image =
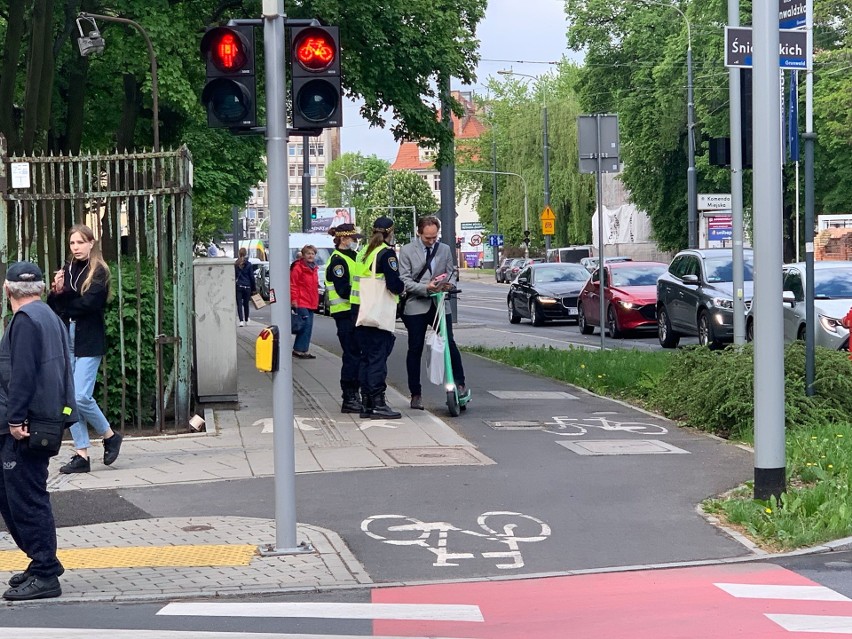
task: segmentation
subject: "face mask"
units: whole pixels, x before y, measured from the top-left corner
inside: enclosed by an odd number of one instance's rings
[[[352,251],[357,252],[360,250],[360,242],[356,241],[350,243],[349,247]]]

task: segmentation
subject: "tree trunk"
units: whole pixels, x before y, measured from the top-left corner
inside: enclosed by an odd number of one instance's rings
[[[136,124],[141,107],[139,90],[140,86],[134,75],[126,72],[123,77],[124,98],[122,110],[122,115],[117,133],[116,145],[118,152],[135,149],[134,141]]]
[[[50,35],[52,31],[53,0],[35,0],[32,13],[32,35],[30,45],[29,62],[27,72],[24,106],[24,122],[22,140],[22,145],[24,152],[33,152],[36,140],[39,133],[40,100],[44,97],[41,92],[45,84],[43,76],[52,66],[46,65],[47,57],[52,55],[52,49],[53,39]],[[52,86],[52,79],[46,86]]]
[[[0,132],[6,136],[10,153],[19,151],[19,137],[14,116],[15,92],[19,56],[25,26],[24,21],[25,12],[28,3],[24,0],[15,0],[9,3],[9,9],[7,25],[2,55],[0,59]]]

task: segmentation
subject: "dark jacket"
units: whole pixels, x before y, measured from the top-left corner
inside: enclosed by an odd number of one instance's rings
[[[235,263],[235,283],[237,287],[248,287],[253,294],[256,290],[256,283],[254,275],[254,266],[248,259],[243,263],[242,268],[239,264],[239,259]]]
[[[73,348],[75,357],[88,357],[103,356],[106,351],[106,342],[104,314],[108,296],[108,275],[102,267],[96,272],[89,288],[84,295],[79,292],[88,274],[89,262],[73,261],[64,267],[65,284],[62,293],[50,293],[47,300],[48,305],[57,313],[66,325],[73,319],[76,323]]]
[[[67,406],[72,409],[72,415],[66,415],[67,421],[76,420],[76,409],[73,376],[68,349],[68,336],[63,324],[52,310],[40,300],[23,305],[15,314],[0,341],[0,434],[9,434],[9,423],[21,423],[28,418],[54,420],[61,419],[63,408]]]

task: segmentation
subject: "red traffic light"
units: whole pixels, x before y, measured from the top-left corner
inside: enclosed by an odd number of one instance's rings
[[[201,44],[201,50],[208,63],[208,78],[215,75],[250,74],[254,73],[253,33],[250,27],[235,26],[237,27],[215,27],[208,30],[203,37]]]
[[[244,47],[242,43],[235,33],[231,32],[227,32],[220,35],[214,43],[212,54],[212,60],[222,71],[232,71],[240,69],[245,64],[246,58]]]
[[[304,69],[314,72],[320,72],[329,68],[335,61],[337,57],[337,44],[326,30],[309,28],[300,32],[293,46],[295,58]]]

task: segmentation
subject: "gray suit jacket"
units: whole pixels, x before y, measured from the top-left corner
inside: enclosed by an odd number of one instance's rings
[[[425,265],[425,247],[419,237],[412,242],[402,247],[399,254],[400,276],[404,283],[407,296],[404,315],[415,315],[427,313],[431,307],[432,299],[428,295],[427,286],[431,279],[439,275],[450,272],[454,267],[451,249],[448,245],[438,242],[432,260],[432,271],[426,270],[419,283],[414,280]],[[451,313],[449,303],[445,307],[447,314]]]

